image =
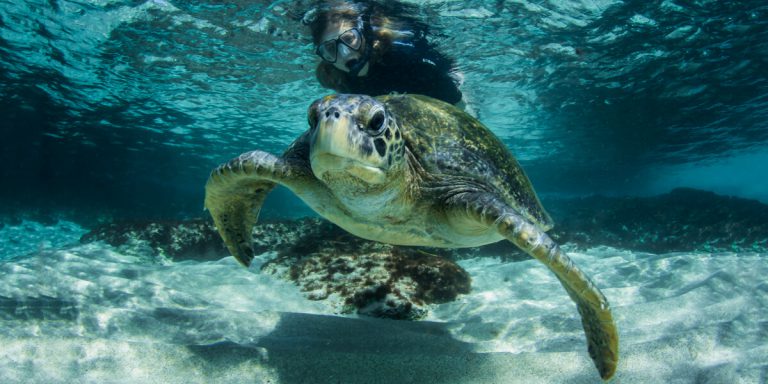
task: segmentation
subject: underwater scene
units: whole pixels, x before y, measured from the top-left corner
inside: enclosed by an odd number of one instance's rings
[[[767,383],[768,377],[768,5],[765,1],[475,0],[276,0],[0,0],[0,355],[0,383]]]

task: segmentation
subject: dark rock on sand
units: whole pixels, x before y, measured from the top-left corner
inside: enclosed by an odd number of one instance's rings
[[[295,282],[306,293],[308,298],[318,300],[332,298],[341,303],[340,312],[345,313],[355,312],[372,316],[399,319],[419,319],[427,314],[426,304],[450,302],[460,294],[470,292],[470,277],[461,267],[446,257],[430,253],[423,249],[395,246],[373,242],[352,236],[329,222],[318,219],[306,219],[301,221],[303,237],[291,245],[278,250],[278,256],[263,265],[261,270]]]

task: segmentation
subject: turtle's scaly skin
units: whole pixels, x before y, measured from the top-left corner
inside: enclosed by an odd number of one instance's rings
[[[424,96],[394,95],[375,98],[359,95],[331,95],[316,101],[309,108],[309,129],[280,157],[259,151],[248,152],[215,169],[206,186],[205,202],[227,247],[240,262],[247,266],[252,259],[251,231],[266,196],[277,183],[287,187],[319,214],[353,234],[368,239],[394,244],[445,247],[472,247],[507,239],[550,268],[577,305],[588,341],[588,350],[602,378],[607,379],[614,374],[618,360],[618,335],[607,300],[586,275],[576,267],[545,232],[552,226],[551,219],[542,207],[527,177],[507,148],[486,128],[470,116],[450,105]]]
[[[407,116],[406,124],[417,129],[404,129],[403,134],[410,151],[429,174],[451,175],[447,182],[458,182],[463,179],[474,184],[488,184],[508,204],[542,229],[549,230],[553,225],[552,220],[541,205],[527,177],[517,161],[505,145],[489,130],[478,121],[459,109],[419,95],[414,95],[408,98],[397,96],[385,96],[381,99],[400,116]],[[448,188],[455,189],[455,185],[447,185]]]

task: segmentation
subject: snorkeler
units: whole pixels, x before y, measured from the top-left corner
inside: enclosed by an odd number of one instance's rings
[[[316,76],[322,85],[342,93],[357,93],[371,95],[382,95],[394,92],[401,93],[423,94],[453,104],[459,103],[462,99],[462,93],[458,88],[460,83],[453,60],[436,50],[433,44],[427,40],[428,26],[412,17],[413,7],[391,1],[382,2],[324,1],[305,15],[303,22],[310,27],[316,53],[322,60],[316,70]]]

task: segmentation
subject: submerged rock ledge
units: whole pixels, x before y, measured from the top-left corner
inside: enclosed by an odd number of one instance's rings
[[[379,317],[414,319],[424,317],[428,304],[452,301],[460,294],[470,292],[470,276],[454,261],[479,256],[502,257],[512,262],[529,258],[509,243],[504,241],[482,247],[461,249],[445,249],[392,246],[358,238],[320,218],[305,218],[301,220],[259,223],[254,230],[254,250],[256,254],[273,251],[277,256],[261,265],[263,271],[295,282],[310,299],[321,300],[333,298],[339,305],[338,312],[354,312]],[[549,233],[559,242],[586,248],[602,245],[656,253],[701,251],[710,252],[768,252],[768,206],[759,202],[690,189],[676,189],[668,194],[644,198],[621,198],[596,196],[547,202],[547,207],[558,225]],[[127,252],[148,253],[172,260],[194,259],[199,261],[229,256],[210,220],[199,219],[187,221],[113,223],[99,226],[81,238],[81,242],[104,241]]]
[[[561,243],[571,243],[583,248],[604,245],[626,249],[657,253],[702,251],[707,252],[768,252],[768,205],[755,200],[719,195],[711,192],[679,187],[667,194],[651,197],[608,197],[596,196],[550,202],[547,207],[557,223],[551,235]]]

